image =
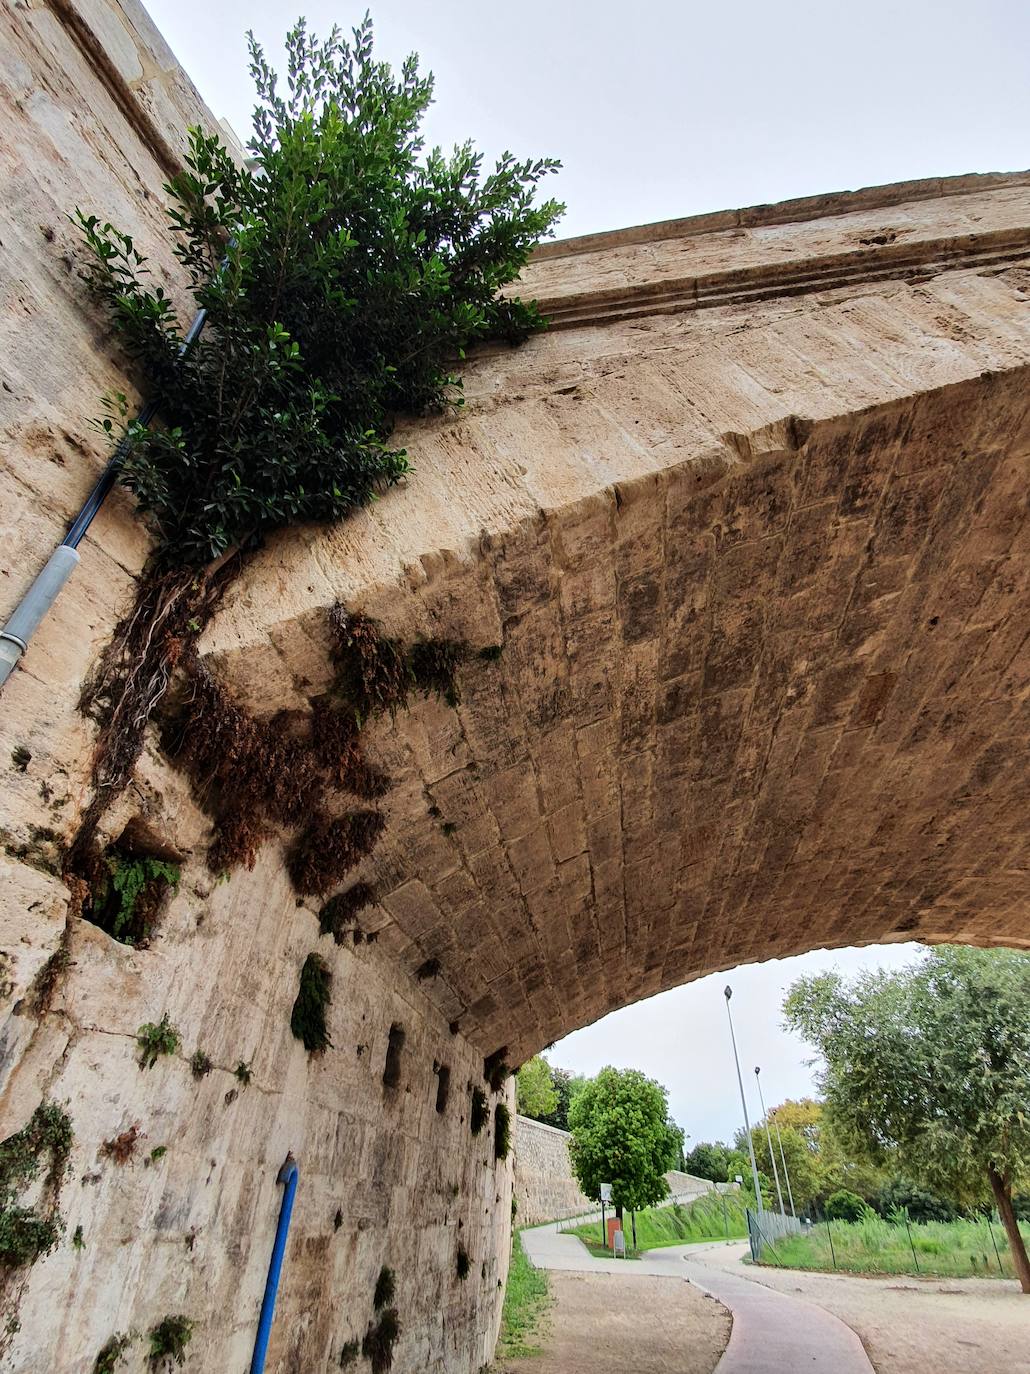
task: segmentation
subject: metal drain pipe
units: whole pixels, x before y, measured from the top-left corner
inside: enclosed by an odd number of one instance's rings
[[[263,1374],[276,1303],[277,1293],[299,1175],[299,1169],[291,1151],[287,1155],[275,1181],[284,1184],[284,1192],[271,1256],[250,1370],[250,1374]]]
[[[121,464],[129,450],[129,441],[124,437],[117,445],[113,454],[72,524],[66,536],[37,576],[0,633],[0,689],[4,685],[26,650],[31,637],[55,601],[79,562],[78,546],[117,480]],[[182,358],[201,334],[207,317],[207,310],[200,309],[178,349],[178,358]],[[134,424],[149,427],[158,412],[158,401],[147,401],[137,414]]]

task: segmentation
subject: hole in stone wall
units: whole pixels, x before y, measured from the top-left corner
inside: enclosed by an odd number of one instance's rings
[[[384,1086],[391,1088],[399,1086],[401,1078],[401,1060],[405,1037],[404,1028],[395,1023],[390,1027],[383,1077]]]
[[[121,943],[146,948],[156,931],[161,913],[170,893],[179,883],[182,856],[172,847],[164,843],[145,822],[136,818],[127,824],[119,838],[102,853],[93,855],[87,862],[83,874],[89,888],[81,909],[82,916]]]
[[[445,1065],[440,1065],[438,1072],[438,1080],[436,1102],[436,1112],[442,1114],[446,1109],[449,1095],[450,1079],[450,1068]]]

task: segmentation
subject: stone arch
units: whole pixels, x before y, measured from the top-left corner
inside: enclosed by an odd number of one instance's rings
[[[470,668],[459,711],[428,705],[373,732],[371,750],[397,779],[388,831],[371,863],[388,921],[381,937],[409,961],[439,960],[432,996],[484,1051],[507,1044],[514,1062],[612,1009],[718,968],[817,947],[909,938],[1028,944],[1026,540],[1028,430],[1023,232],[985,233],[956,260],[958,229],[987,202],[1006,223],[1027,192],[1018,182],[933,200],[918,185],[854,202],[845,197],[755,212],[753,228],[687,222],[553,246],[529,274],[559,326],[521,351],[484,353],[470,368],[465,412],[406,432],[418,475],[408,488],[349,526],[270,549],[216,629],[210,651],[256,710],[301,703],[322,670],[320,610],[339,596],[401,633],[437,632],[505,646],[500,663]],[[872,231],[885,218],[908,223],[904,253]],[[687,259],[707,278],[655,280]],[[790,252],[775,226],[792,214]],[[286,617],[271,585],[290,587]]]
[[[227,884],[214,884],[202,860],[209,822],[152,739],[110,833],[136,818],[185,862],[158,939],[143,955],[75,917],[58,863],[88,797],[91,731],[75,704],[91,660],[130,600],[148,545],[124,495],[109,500],[82,547],[82,564],[4,691],[0,862],[5,943],[0,1011],[0,1133],[20,1129],[43,1097],[68,1104],[76,1138],[62,1208],[87,1241],[74,1263],[59,1249],[19,1276],[0,1340],[10,1369],[89,1367],[114,1330],[146,1329],[174,1306],[197,1321],[196,1357],[205,1368],[242,1367],[249,1357],[280,1202],[275,1178],[288,1149],[302,1172],[269,1361],[327,1369],[367,1328],[378,1273],[394,1267],[402,1328],[394,1369],[463,1374],[491,1359],[509,1250],[511,1169],[470,1126],[474,1104],[496,1116],[483,1062],[505,1046],[511,1063],[605,1011],[722,965],[821,944],[909,936],[1027,944],[1026,639],[1030,176],[924,181],[643,227],[544,247],[526,274],[553,327],[520,350],[484,350],[468,367],[465,411],[404,430],[418,473],[406,488],[339,529],[294,532],[264,550],[202,641],[209,663],[257,713],[307,705],[327,684],[325,610],[339,600],[407,636],[431,631],[504,647],[499,663],[470,663],[457,711],[428,701],[370,731],[370,751],[395,780],[384,839],[361,873],[380,898],[360,912],[363,939],[336,945],[291,887],[276,844]],[[188,123],[216,124],[138,4],[68,2],[10,10],[4,89],[11,127],[0,168],[16,231],[5,237],[19,306],[4,317],[4,615],[65,529],[103,456],[84,437],[99,394],[132,388],[81,296],[67,211],[77,204],[111,215],[174,283],[157,197]],[[329,1051],[310,1057],[289,1029],[299,970],[315,948],[333,969]],[[103,1172],[100,1144],[134,1122],[167,1151],[156,1168]],[[183,1047],[144,1073],[137,1064],[137,1029],[168,1014]],[[391,1025],[406,1028],[402,1081],[382,1085]],[[451,1069],[449,1105],[438,1113],[438,1064]],[[454,1273],[458,1241],[474,1262],[465,1282]]]

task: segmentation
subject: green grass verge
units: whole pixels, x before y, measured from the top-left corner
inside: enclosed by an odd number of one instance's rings
[[[580,1237],[591,1255],[595,1257],[607,1259],[613,1258],[611,1250],[607,1247],[600,1244],[596,1237],[593,1242]],[[639,1260],[642,1252],[638,1250],[628,1249],[625,1255],[626,1260]]]
[[[762,1262],[766,1266],[835,1272],[923,1275],[935,1277],[1016,1277],[1003,1228],[993,1221],[993,1239],[986,1219],[911,1224],[911,1245],[907,1227],[875,1216],[854,1223],[831,1222],[832,1246],[826,1223],[819,1223],[809,1234],[777,1240],[771,1250],[766,1248]],[[1023,1223],[1020,1229],[1030,1244],[1030,1225]]]
[[[497,1357],[514,1358],[541,1354],[541,1347],[533,1342],[541,1336],[541,1327],[550,1304],[547,1276],[545,1271],[536,1269],[528,1260],[522,1246],[520,1237],[517,1232],[513,1238],[512,1252],[503,1306],[500,1332],[497,1349]]]
[[[744,1203],[735,1195],[726,1195],[724,1213],[722,1197],[714,1193],[703,1195],[691,1203],[644,1209],[636,1214],[637,1247],[629,1253],[634,1256],[645,1250],[685,1244],[747,1237]],[[580,1226],[571,1231],[594,1253],[608,1255],[609,1251],[601,1245],[601,1225],[599,1221]],[[632,1238],[632,1223],[627,1216],[624,1223],[627,1242]]]

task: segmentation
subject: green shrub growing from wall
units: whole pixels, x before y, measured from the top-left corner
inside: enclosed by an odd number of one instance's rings
[[[300,985],[291,1016],[291,1029],[295,1037],[301,1040],[309,1052],[319,1054],[331,1047],[327,1024],[327,1014],[331,1001],[332,974],[327,964],[319,955],[312,953],[307,956],[301,972]]]
[[[158,529],[165,559],[200,566],[272,529],[303,521],[340,519],[410,471],[405,453],[388,445],[395,414],[436,412],[461,395],[452,368],[470,346],[487,338],[522,339],[544,324],[534,305],[498,295],[519,273],[537,241],[551,230],[563,208],[552,200],[535,205],[538,183],[559,165],[550,159],[518,161],[507,152],[487,176],[472,145],[426,153],[419,129],[432,98],[433,82],[410,56],[396,73],[374,58],[372,23],[367,17],[347,40],[337,28],[321,41],[300,20],[287,36],[288,75],[282,92],[258,42],[249,34],[250,69],[257,91],[251,166],[240,168],[218,138],[191,128],[185,168],[169,184],[168,226],[193,295],[182,311],[148,274],[146,259],[132,239],[95,215],[77,212],[90,256],[89,279],[156,396],[167,423],[153,430],[130,425],[122,477]],[[198,306],[208,311],[204,335],[184,353],[185,322]],[[102,423],[114,437],[124,432],[116,413]]]

